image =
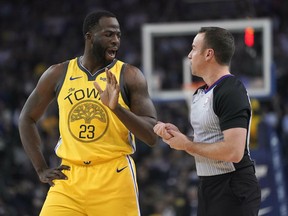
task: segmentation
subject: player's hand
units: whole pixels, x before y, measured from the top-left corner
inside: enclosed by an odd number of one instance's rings
[[[108,107],[112,110],[113,110],[117,107],[118,103],[120,88],[115,76],[112,72],[107,69],[109,68],[105,68],[106,75],[107,79],[107,82],[105,90],[103,90],[97,82],[94,82],[94,85],[98,92],[99,92],[102,103]]]
[[[39,173],[38,173],[40,181],[43,183],[47,183],[51,186],[54,186],[54,184],[53,180],[58,179],[66,180],[69,178],[61,171],[66,170],[70,170],[70,167],[65,165],[62,165],[56,168],[46,169]]]
[[[153,129],[156,134],[166,140],[167,140],[173,137],[168,131],[168,130],[179,131],[179,129],[174,125],[170,123],[164,123],[160,121],[158,121],[156,125],[155,125]]]
[[[178,128],[178,127],[171,123],[167,123],[166,122],[165,127],[168,132],[171,131],[181,132],[180,131]]]

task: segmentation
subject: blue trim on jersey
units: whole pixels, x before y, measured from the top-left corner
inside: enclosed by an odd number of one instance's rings
[[[129,155],[126,155],[126,157],[128,161],[130,169],[130,170],[132,173],[133,181],[135,190],[137,197],[136,196],[137,201],[136,199],[138,210],[138,216],[141,216],[141,214],[139,202],[139,194],[138,190],[137,181],[135,177],[136,175],[135,171],[134,173],[133,165],[132,163]]]

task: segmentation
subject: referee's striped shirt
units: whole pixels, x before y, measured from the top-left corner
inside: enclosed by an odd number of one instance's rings
[[[226,75],[221,78],[206,90],[204,85],[198,89],[194,94],[192,99],[190,119],[194,134],[194,142],[213,143],[224,140],[222,131],[232,128],[241,127],[247,129],[246,144],[244,155],[242,159],[239,163],[228,162],[209,159],[198,155],[195,156],[196,166],[198,176],[211,176],[228,173],[244,167],[251,166],[253,162],[250,157],[249,146],[249,140],[251,116],[251,110],[250,101],[246,90],[242,82],[232,75]]]

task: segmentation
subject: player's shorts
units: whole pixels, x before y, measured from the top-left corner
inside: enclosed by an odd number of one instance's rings
[[[255,175],[255,171],[254,166],[251,166],[226,174],[208,177],[200,177],[200,182],[198,192],[198,216],[258,216],[258,213],[261,201],[261,190]]]
[[[70,171],[64,170],[63,173],[68,176],[68,180],[54,180],[55,186],[50,187],[45,201],[41,211],[40,216],[122,216],[140,216],[140,210],[138,200],[138,191],[136,179],[135,165],[133,159],[129,156],[124,156],[101,164],[93,164],[93,162],[87,165],[79,164],[73,164],[63,160],[61,164],[70,166]]]

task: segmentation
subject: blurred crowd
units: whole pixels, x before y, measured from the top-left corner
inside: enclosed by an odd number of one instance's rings
[[[288,51],[288,2],[284,0],[228,0],[224,1],[170,0],[135,0],[99,1],[85,0],[80,2],[75,0],[63,1],[55,1],[1,0],[0,5],[0,112],[0,216],[33,216],[38,214],[49,186],[41,183],[23,150],[18,134],[18,118],[22,107],[41,75],[50,65],[70,59],[83,54],[84,42],[82,34],[82,23],[86,14],[95,9],[107,9],[115,13],[121,25],[122,34],[121,45],[118,58],[142,68],[141,24],[150,23],[185,22],[192,21],[270,17],[273,23],[273,64],[275,68],[273,75],[276,81],[275,90],[270,98],[257,100],[255,109],[258,117],[257,121],[262,121],[275,129],[282,144],[281,148],[286,168],[288,163],[288,69],[287,65]],[[197,177],[195,171],[194,161],[192,157],[180,151],[172,151],[159,139],[159,145],[151,149],[139,141],[137,151],[133,156],[137,165],[141,207],[144,216],[196,216],[195,209],[197,205]],[[53,150],[58,138],[57,123],[57,106],[53,102],[44,117],[40,120],[38,125],[43,139],[43,151],[50,166],[57,166],[59,162]],[[155,101],[159,120],[175,123],[183,132],[190,133],[187,105],[185,101],[179,101],[159,102]],[[173,61],[172,57],[167,61]]]

